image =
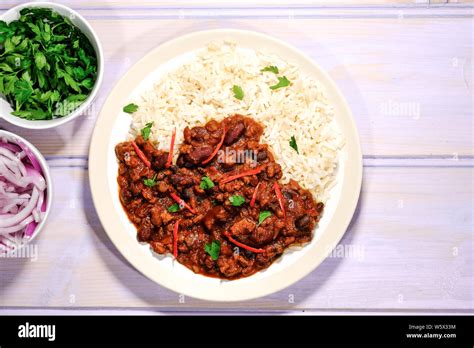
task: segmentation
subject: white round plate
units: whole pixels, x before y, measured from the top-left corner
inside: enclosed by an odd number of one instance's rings
[[[293,47],[281,41],[263,34],[248,31],[219,29],[188,34],[163,44],[149,53],[127,72],[109,95],[97,120],[90,147],[89,172],[91,189],[94,203],[103,227],[116,247],[131,264],[143,274],[157,283],[178,293],[196,298],[214,301],[238,301],[261,297],[280,290],[296,282],[316,268],[339,242],[346,230],[355,211],[360,191],[362,174],[362,159],[358,135],[349,107],[329,75],[325,72],[308,57]],[[298,66],[302,72],[320,81],[325,88],[330,102],[334,107],[336,120],[345,138],[345,147],[341,150],[337,182],[326,205],[324,214],[317,228],[312,242],[297,250],[287,251],[267,269],[249,277],[231,281],[227,281],[196,274],[177,262],[170,256],[159,258],[153,254],[148,245],[138,243],[136,236],[136,229],[129,221],[119,201],[117,178],[118,165],[115,157],[114,148],[116,144],[126,140],[131,121],[130,116],[122,112],[122,107],[136,98],[165,72],[194,57],[196,51],[202,49],[210,42],[229,39],[235,42],[241,47],[273,53]]]

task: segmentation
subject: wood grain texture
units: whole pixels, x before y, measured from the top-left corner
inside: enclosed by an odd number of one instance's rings
[[[84,0],[63,0],[59,1],[55,1],[74,8],[90,8],[94,9],[106,7],[111,8],[141,8],[145,7],[154,8],[207,8],[212,7],[221,9],[226,8],[263,7],[267,8],[278,7],[290,7],[294,8],[314,6],[327,7],[354,7],[369,6],[373,7],[380,6],[395,7],[393,6],[439,5],[454,4],[452,5],[469,4],[474,3],[474,0],[300,0],[296,1],[282,0],[244,0],[234,1],[208,0],[177,0],[173,1],[153,0],[135,0],[132,2],[129,0],[104,0],[100,1]],[[3,0],[1,5],[11,7],[25,2],[14,0]]]
[[[472,218],[472,188],[473,168],[445,168],[434,170],[430,168],[366,168],[361,199],[353,222],[340,244],[351,249],[344,255],[334,254],[306,278],[283,291],[257,300],[232,304],[210,303],[187,298],[181,304],[179,295],[163,288],[148,280],[129,265],[112,245],[102,228],[93,207],[88,186],[87,171],[81,168],[54,167],[53,178],[57,184],[53,209],[47,228],[37,239],[38,257],[36,262],[26,259],[3,259],[0,263],[0,306],[81,307],[151,307],[182,310],[220,308],[250,310],[383,310],[473,310],[473,279]]]
[[[259,7],[267,7],[288,6],[289,4],[293,7],[322,5],[320,6],[341,6],[388,5],[411,4],[424,4],[435,3],[435,0],[342,0],[300,0],[292,2],[285,0],[245,0],[233,1],[207,0],[179,0],[175,1],[147,0],[134,0],[132,5],[130,0],[107,0],[103,1],[81,0],[64,0],[62,1],[56,1],[72,7],[81,7],[98,8],[106,6],[112,8],[135,7],[150,7],[167,8],[171,7],[178,8],[201,7],[216,7],[220,8],[233,7],[244,7],[248,6]],[[23,1],[14,0],[3,0],[2,3],[9,6],[19,5]],[[471,1],[460,0],[459,2],[467,2]],[[440,1],[447,3],[447,1]]]
[[[289,5],[287,0],[265,1],[218,2],[214,1],[119,1],[61,0],[79,11],[92,23],[102,41],[106,62],[104,84],[92,111],[59,129],[35,132],[16,128],[0,120],[0,127],[24,136],[38,146],[49,162],[56,185],[53,209],[49,224],[37,240],[38,260],[18,259],[0,259],[0,313],[78,313],[166,313],[219,310],[236,313],[398,313],[472,313],[474,309],[473,240],[474,168],[473,133],[473,1],[452,1],[448,4],[419,0],[298,1]],[[87,153],[92,130],[101,106],[111,89],[128,68],[156,46],[172,38],[194,31],[215,28],[238,28],[264,32],[295,45],[330,73],[349,102],[360,133],[364,156],[364,180],[359,208],[341,244],[350,248],[348,257],[330,257],[305,279],[278,293],[257,300],[232,304],[209,303],[186,298],[181,304],[179,295],[150,282],[128,264],[112,245],[101,226],[92,204],[87,177]],[[6,0],[0,3],[0,13],[20,1]]]

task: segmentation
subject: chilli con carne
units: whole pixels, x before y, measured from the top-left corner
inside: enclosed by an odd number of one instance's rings
[[[178,261],[195,272],[209,276],[230,279],[245,277],[268,267],[291,245],[309,242],[324,207],[323,203],[317,203],[310,192],[293,180],[286,184],[281,183],[282,172],[268,145],[259,143],[264,128],[250,117],[235,115],[220,121],[212,120],[203,126],[183,129],[184,140],[180,146],[176,164],[170,164],[172,145],[169,152],[161,150],[140,135],[135,140],[121,143],[116,146],[116,155],[119,161],[119,172],[118,179],[120,199],[129,218],[137,228],[138,240],[149,244],[156,253],[174,255]],[[266,214],[262,222],[258,223],[262,213]],[[153,179],[154,185],[146,185],[150,179]],[[240,197],[237,205],[235,197]],[[202,181],[209,183],[203,186]]]

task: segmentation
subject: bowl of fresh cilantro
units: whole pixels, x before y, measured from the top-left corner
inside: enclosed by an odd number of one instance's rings
[[[17,126],[33,129],[42,129],[56,127],[82,115],[93,112],[91,106],[101,85],[103,73],[103,52],[98,38],[91,26],[80,14],[65,6],[48,2],[32,2],[17,6],[4,13],[0,18],[0,117]]]

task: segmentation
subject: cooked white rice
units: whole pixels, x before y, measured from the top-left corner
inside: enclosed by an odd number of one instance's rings
[[[334,112],[325,95],[323,87],[319,82],[304,75],[294,66],[275,55],[241,48],[230,42],[211,43],[198,54],[197,58],[162,77],[156,82],[153,88],[142,95],[136,102],[141,108],[133,115],[133,129],[137,132],[149,122],[154,121],[150,139],[158,143],[161,148],[168,148],[173,128],[177,129],[176,142],[178,147],[182,139],[182,130],[187,126],[191,127],[205,123],[212,119],[218,120],[236,113],[253,117],[265,127],[262,141],[270,145],[277,161],[282,166],[283,176],[282,180],[286,183],[292,178],[311,191],[319,201],[326,202],[330,188],[334,185],[335,173],[338,161],[338,151],[343,145],[343,140],[334,120]],[[278,82],[277,75],[270,72],[261,73],[260,69],[273,64],[279,68],[279,76],[285,76],[292,82],[289,87],[272,90],[268,87]],[[234,98],[232,90],[233,84],[242,87],[245,95],[242,101]],[[289,146],[290,136],[295,136],[299,151],[299,155]]]

